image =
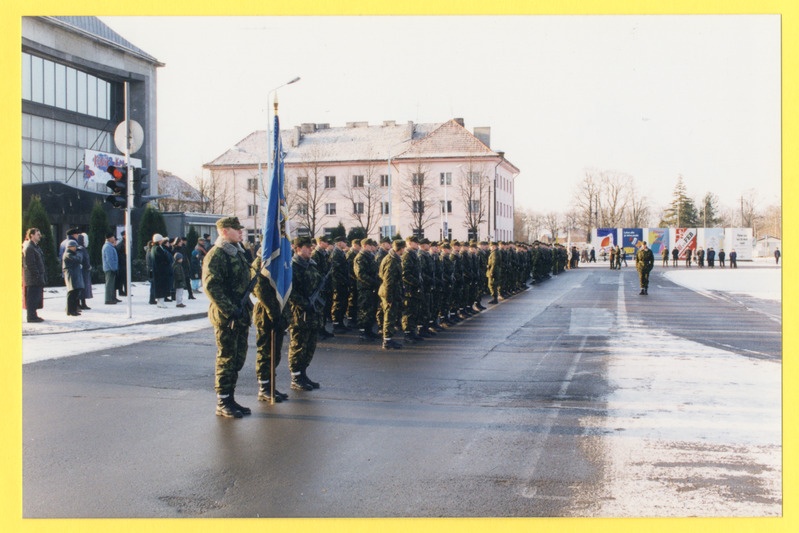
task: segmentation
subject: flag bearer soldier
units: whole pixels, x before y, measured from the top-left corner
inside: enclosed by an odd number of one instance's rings
[[[406,243],[401,240],[395,240],[392,244],[392,248],[380,264],[379,275],[382,281],[378,293],[381,299],[381,307],[384,313],[383,322],[383,349],[402,349],[402,344],[393,338],[400,317],[402,313],[403,303],[402,257],[405,252]]]
[[[234,396],[238,374],[242,368],[246,359],[249,328],[251,322],[250,308],[241,304],[251,279],[251,269],[245,251],[241,245],[243,228],[237,217],[226,217],[218,220],[216,224],[219,237],[205,259],[203,274],[203,285],[210,303],[208,313],[209,319],[214,327],[217,347],[215,379],[217,398],[216,414],[223,417],[240,418],[246,414],[250,414],[251,410],[237,403]]]
[[[344,319],[347,309],[347,304],[350,292],[348,266],[346,252],[347,245],[345,239],[339,236],[335,238],[334,243],[330,257],[330,283],[332,290],[332,302],[331,317],[333,324],[333,329],[334,333],[343,333],[349,329],[344,325]]]
[[[383,337],[374,334],[373,327],[375,323],[379,297],[377,293],[380,285],[380,279],[378,275],[378,266],[374,258],[374,254],[377,244],[374,240],[367,238],[361,241],[361,250],[354,260],[354,270],[357,282],[359,340],[377,339]]]
[[[290,326],[289,367],[291,374],[291,388],[295,390],[303,390],[308,391],[319,388],[319,383],[312,381],[307,375],[306,371],[312,360],[316,347],[323,306],[319,308],[315,307],[312,297],[319,287],[323,279],[311,257],[312,240],[308,237],[297,237],[294,242],[294,255],[292,259],[292,288],[288,302],[290,309]]]
[[[256,372],[259,388],[257,397],[258,401],[270,401],[271,393],[271,336],[274,331],[275,337],[275,369],[279,365],[285,332],[288,327],[290,315],[289,306],[285,305],[281,311],[276,292],[268,277],[261,273],[261,255],[259,252],[252,265],[258,279],[253,292],[257,299],[253,312],[253,320],[256,330]],[[288,395],[275,389],[274,403],[279,403],[288,399]]]

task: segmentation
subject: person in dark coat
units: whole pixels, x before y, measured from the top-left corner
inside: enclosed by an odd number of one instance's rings
[[[127,265],[126,242],[126,231],[122,231],[121,238],[117,243],[115,247],[118,259],[118,270],[115,285],[116,290],[119,296],[127,296]]]
[[[42,234],[38,228],[29,228],[26,232],[26,238],[22,246],[23,288],[23,307],[27,312],[27,323],[41,322],[45,320],[38,316],[37,311],[43,307],[43,289],[47,282],[47,276],[43,252],[39,245]]]
[[[67,290],[67,305],[66,312],[68,316],[78,316],[81,314],[79,308],[79,302],[80,294],[83,289],[84,279],[82,271],[82,262],[78,254],[78,245],[77,241],[71,240],[66,241],[66,248],[62,257],[62,270]]]
[[[779,264],[779,262],[781,255],[779,248],[778,248],[774,250],[775,264]]]
[[[729,253],[730,268],[737,268],[737,253],[734,248]]]
[[[171,291],[171,287],[172,271],[171,273],[172,260],[171,253],[166,250],[164,246],[167,241],[165,237],[159,234],[153,234],[153,245],[150,250],[151,261],[153,274],[153,285],[154,289],[153,296],[158,307],[163,308],[167,307],[164,302],[168,297]]]
[[[83,233],[78,236],[77,242],[78,244],[77,252],[82,264],[83,284],[83,288],[80,294],[79,301],[79,309],[86,310],[92,309],[86,304],[86,299],[93,298],[91,275],[92,270],[88,248],[89,241],[87,233]]]
[[[725,268],[725,264],[726,254],[724,251],[724,249],[720,249],[718,256],[719,264],[720,268]]]
[[[708,267],[710,268],[714,268],[715,264],[715,258],[716,254],[715,250],[711,247],[712,248],[709,248],[706,255],[707,259]]]
[[[673,268],[678,266],[679,252],[676,246],[672,249],[671,255],[672,253],[672,264]]]

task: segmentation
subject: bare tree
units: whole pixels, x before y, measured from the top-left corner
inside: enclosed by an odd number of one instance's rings
[[[579,228],[581,216],[581,212],[575,209],[571,209],[561,216],[562,225],[563,229],[567,232],[568,237],[571,238],[571,234]]]
[[[434,189],[431,183],[431,178],[429,170],[420,159],[410,169],[409,175],[403,177],[400,189],[401,195],[401,202],[407,207],[411,217],[411,231],[416,235],[420,236],[424,234],[424,230],[435,220],[439,212],[432,198]]]
[[[222,171],[211,170],[207,176],[203,175],[196,178],[196,188],[200,197],[200,201],[198,205],[199,212],[204,213],[215,213],[217,214],[226,213],[233,204],[233,184],[232,180],[226,180]]]
[[[648,200],[645,196],[639,195],[635,184],[631,178],[628,194],[628,208],[624,219],[626,227],[639,228],[648,227],[651,217],[651,208]]]
[[[464,224],[471,238],[478,238],[480,225],[486,221],[489,184],[485,165],[478,164],[470,158],[465,168],[461,168],[458,186],[461,202],[465,215]]]
[[[755,228],[757,220],[757,207],[758,201],[756,189],[749,189],[743,193],[740,199],[740,227],[750,227]]]
[[[575,207],[579,214],[578,222],[586,232],[586,238],[590,239],[592,227],[599,227],[598,212],[600,188],[600,174],[598,170],[594,169],[587,169],[582,181],[578,184],[573,197]]]
[[[350,172],[345,185],[344,195],[352,204],[352,216],[365,231],[367,235],[376,233],[381,220],[381,207],[382,193],[380,186],[380,171],[383,166],[378,164],[377,157],[369,157],[363,167],[358,168],[363,174],[354,175]]]
[[[324,219],[329,216],[338,214],[333,212],[333,207],[325,205],[329,192],[333,187],[333,183],[329,180],[336,180],[335,176],[325,177],[326,168],[322,163],[325,159],[325,154],[323,150],[317,147],[309,152],[303,160],[302,164],[298,167],[291,187],[287,187],[287,195],[290,190],[293,197],[289,203],[295,209],[289,213],[293,220],[311,236],[316,236]]]
[[[627,207],[627,195],[632,183],[632,179],[629,175],[621,173],[609,171],[604,171],[601,174],[600,189],[601,187],[600,200],[600,211],[603,223],[603,227],[619,227],[622,223],[623,218]]]
[[[542,222],[543,226],[549,233],[551,237],[551,241],[549,241],[553,243],[557,241],[558,236],[561,225],[561,217],[559,213],[552,211],[544,215]]]
[[[763,210],[761,216],[757,217],[757,223],[755,231],[755,234],[759,236],[767,235],[772,236],[777,238],[781,238],[782,230],[782,213],[781,206],[777,205],[770,205]]]

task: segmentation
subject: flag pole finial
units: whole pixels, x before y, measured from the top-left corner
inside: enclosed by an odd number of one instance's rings
[[[278,95],[276,91],[275,93],[273,103],[274,113],[277,114],[278,110]]]

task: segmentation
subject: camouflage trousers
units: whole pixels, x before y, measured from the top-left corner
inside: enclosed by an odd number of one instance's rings
[[[214,326],[217,349],[215,375],[215,389],[218,394],[232,394],[235,390],[238,374],[244,366],[247,354],[249,326],[236,326],[231,328],[226,324],[222,326]]]
[[[376,314],[379,298],[374,291],[361,288],[358,291],[358,300],[357,311],[358,309],[357,322],[358,328],[361,329],[370,331],[375,321]]]
[[[311,320],[304,322],[294,322],[290,329],[290,341],[288,354],[289,364],[289,368],[292,373],[300,372],[306,369],[311,363],[316,348],[319,330],[319,320]]]
[[[351,320],[356,320],[358,315],[358,292],[357,287],[351,285],[349,289],[349,293],[347,309],[346,316]]]
[[[402,321],[402,328],[405,333],[416,332],[416,327],[419,325],[422,314],[422,309],[424,305],[424,300],[421,294],[417,295],[406,295],[403,302]]]
[[[339,288],[335,288],[332,293],[332,304],[330,317],[333,323],[343,323],[344,318],[348,307],[349,291],[346,286]]]
[[[281,360],[281,354],[285,332],[283,328],[275,328],[271,320],[267,318],[265,311],[259,314],[258,310],[259,306],[256,304],[256,310],[254,314],[254,323],[256,327],[256,375],[259,382],[271,381],[271,340],[273,330],[275,334],[276,347],[274,367],[277,368]]]
[[[648,289],[649,283],[650,271],[648,270],[638,270],[639,277],[640,283],[640,287],[643,289]]]
[[[383,338],[386,339],[391,339],[395,334],[401,314],[401,302],[390,302],[384,299],[381,301],[381,308],[383,312],[382,326]]]

